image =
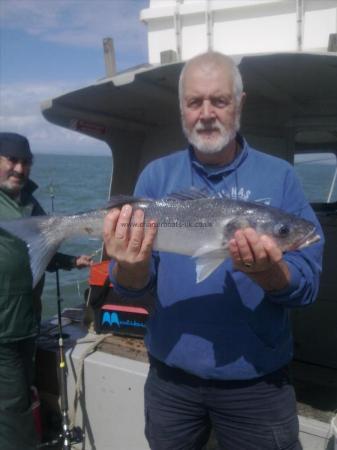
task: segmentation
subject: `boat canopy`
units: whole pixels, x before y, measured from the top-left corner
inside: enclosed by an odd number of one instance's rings
[[[127,166],[129,182],[117,175],[119,186],[119,192],[131,192],[135,178],[143,166],[151,159],[184,147],[186,143],[181,128],[177,89],[179,76],[183,63],[177,63],[148,67],[141,67],[100,80],[96,83],[48,100],[42,104],[42,113],[47,120],[53,123],[107,142],[113,151],[115,176],[117,167],[121,173]],[[275,53],[271,54],[252,55],[235,58],[243,77],[244,87],[247,97],[242,116],[242,128],[244,135],[249,137],[251,144],[274,154],[280,154],[280,137],[288,142],[296,140],[295,134],[309,140],[313,130],[328,135],[337,141],[337,55],[333,53]],[[291,147],[282,145],[283,158],[291,160]]]

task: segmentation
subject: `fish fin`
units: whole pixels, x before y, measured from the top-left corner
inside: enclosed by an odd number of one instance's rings
[[[104,209],[111,209],[115,207],[120,207],[124,205],[125,204],[131,204],[139,201],[140,199],[136,197],[129,195],[118,194],[116,195],[111,196],[107,203],[104,207]]]
[[[203,281],[217,269],[229,255],[228,251],[223,248],[213,248],[207,245],[202,247],[195,252],[193,256],[196,260],[196,274],[197,284]]]
[[[252,224],[248,218],[244,216],[240,216],[228,221],[226,224],[226,233],[228,237],[232,237],[237,230],[246,228],[252,226]]]
[[[175,192],[170,194],[165,198],[168,200],[182,200],[180,201],[189,200],[194,200],[204,198],[210,198],[214,197],[205,189],[200,189],[193,187],[191,187],[191,188],[185,191],[179,192]]]
[[[43,275],[47,266],[59,247],[63,239],[57,236],[55,229],[57,229],[58,219],[57,217],[49,216],[37,216],[33,217],[6,221],[0,221],[0,227],[12,236],[16,237],[25,242],[28,250],[30,261],[30,265],[33,278],[33,286],[34,288]]]
[[[217,258],[214,257],[210,255],[209,256],[203,255],[205,256],[199,257],[197,258],[196,263],[196,267],[197,283],[199,283],[203,281],[210,275],[222,264],[224,260],[224,256]]]
[[[178,200],[182,201],[187,200],[194,200],[204,198],[214,198],[214,195],[210,194],[206,189],[200,189],[192,187],[187,190],[172,193],[165,197],[166,200]],[[146,200],[151,200],[128,195],[118,194],[112,196],[105,207],[106,209],[110,209],[115,207],[119,207],[127,203],[130,204]]]
[[[254,201],[255,203],[265,205],[270,206],[271,202],[271,198],[269,197],[266,197],[264,198],[255,199]]]
[[[131,205],[135,203],[139,203],[153,201],[153,199],[149,197],[138,197],[130,195],[119,194],[111,196],[107,203],[100,209],[105,209],[120,208],[125,204],[129,204]]]

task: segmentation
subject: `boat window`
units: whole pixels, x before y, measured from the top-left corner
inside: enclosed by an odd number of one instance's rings
[[[302,184],[305,193],[310,203],[332,203],[337,201],[337,160],[335,152],[302,152],[294,154],[294,166]]]

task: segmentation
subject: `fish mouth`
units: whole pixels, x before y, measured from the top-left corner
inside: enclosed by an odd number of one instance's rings
[[[302,249],[317,242],[321,239],[319,234],[317,234],[315,230],[313,231],[311,231],[305,236],[301,239],[295,242],[293,246],[292,247],[293,250],[298,249]]]

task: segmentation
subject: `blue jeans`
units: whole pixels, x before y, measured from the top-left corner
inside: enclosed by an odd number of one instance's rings
[[[299,429],[294,390],[289,380],[288,371],[284,368],[258,379],[243,381],[204,380],[177,369],[171,368],[150,356],[150,370],[145,386],[145,435],[152,450],[200,450],[208,441],[211,429],[214,429],[219,448],[225,450],[302,450],[298,438]]]

